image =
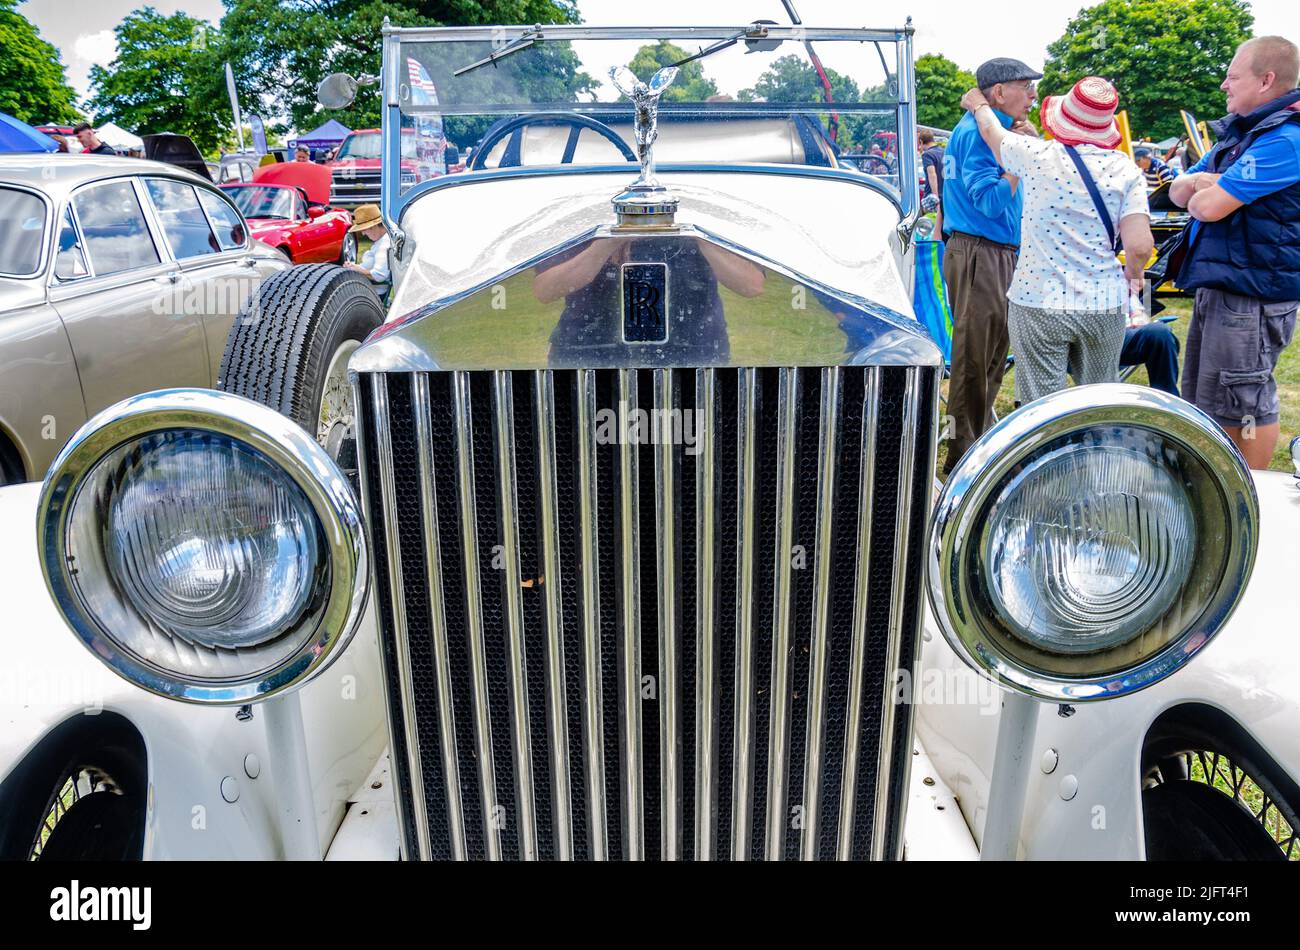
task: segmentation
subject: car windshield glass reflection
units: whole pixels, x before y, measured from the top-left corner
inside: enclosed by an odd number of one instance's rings
[[[381,159],[382,138],[379,132],[355,134],[348,137],[341,147],[336,160],[377,160]],[[405,160],[414,158],[416,153],[416,143],[414,134],[408,132],[402,136],[402,156]]]
[[[33,194],[0,187],[0,274],[27,276],[35,273],[39,265],[44,235],[45,207],[42,199]]]
[[[225,189],[226,193],[232,200],[245,218],[273,218],[291,220],[295,219],[296,213],[295,193],[290,189],[260,186]]]

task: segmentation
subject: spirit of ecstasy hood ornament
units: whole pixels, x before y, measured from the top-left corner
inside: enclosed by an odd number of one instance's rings
[[[672,224],[678,201],[658,181],[655,174],[653,146],[657,138],[658,100],[676,78],[678,67],[668,66],[658,70],[648,83],[642,82],[626,67],[611,68],[609,75],[613,85],[633,102],[635,109],[634,133],[640,165],[640,176],[612,200],[621,225],[662,226]]]

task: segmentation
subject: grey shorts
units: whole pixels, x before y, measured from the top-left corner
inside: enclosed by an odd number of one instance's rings
[[[1280,408],[1274,372],[1279,356],[1292,339],[1299,302],[1271,302],[1215,289],[1201,288],[1196,291],[1194,310],[1186,343],[1182,382],[1183,396],[1226,428],[1273,424],[1279,421]]]

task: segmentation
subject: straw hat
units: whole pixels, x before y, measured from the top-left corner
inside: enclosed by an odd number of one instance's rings
[[[378,205],[370,204],[358,206],[353,213],[353,224],[348,233],[357,233],[384,224]]]
[[[1043,99],[1040,115],[1042,124],[1055,139],[1067,145],[1089,144],[1106,149],[1114,149],[1120,142],[1122,137],[1114,119],[1119,99],[1117,91],[1111,83],[1101,77],[1089,76],[1077,82],[1066,96],[1048,96]]]

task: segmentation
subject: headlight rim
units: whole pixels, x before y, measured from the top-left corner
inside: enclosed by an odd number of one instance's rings
[[[1187,402],[1157,390],[1119,383],[1072,387],[1018,409],[984,434],[951,472],[932,515],[927,548],[927,591],[933,613],[948,643],[968,665],[1002,686],[1048,702],[1075,703],[1117,698],[1153,685],[1186,663],[1216,636],[1242,597],[1257,551],[1259,515],[1257,492],[1248,468],[1230,439],[1209,417]],[[1130,669],[1091,676],[1068,677],[1030,668],[1011,657],[977,623],[962,616],[973,607],[962,596],[962,584],[953,582],[953,570],[965,561],[959,555],[968,545],[981,543],[986,524],[974,524],[989,498],[1016,464],[1062,436],[1097,425],[1127,425],[1156,430],[1201,461],[1226,509],[1228,540],[1224,573],[1200,620],[1165,646]]]
[[[334,462],[300,426],[271,408],[234,394],[198,389],[167,389],[130,397],[94,416],[75,433],[54,461],[43,484],[37,510],[38,548],[42,574],[51,597],[78,640],[118,675],[156,695],[199,705],[243,705],[294,689],[322,673],[342,653],[356,629],[368,597],[369,554],[359,504]],[[282,662],[248,679],[211,681],[181,676],[150,663],[118,643],[87,609],[71,577],[66,556],[70,515],[79,490],[100,460],[118,448],[149,435],[174,429],[206,432],[243,442],[284,471],[307,498],[319,524],[331,575],[321,609],[316,614],[311,635]]]

